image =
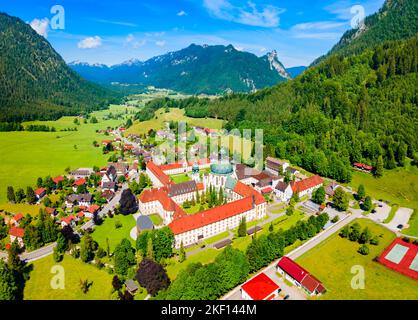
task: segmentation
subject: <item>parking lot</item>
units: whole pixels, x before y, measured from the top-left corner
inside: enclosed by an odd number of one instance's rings
[[[402,229],[407,227],[410,218],[413,212],[413,210],[408,208],[399,208],[396,213],[394,217],[390,223],[386,224],[386,226],[395,231],[398,231]],[[399,224],[403,226],[403,228],[398,228]]]
[[[391,207],[387,204],[383,202],[375,201],[372,202],[375,204],[375,213],[370,213],[367,217],[379,223],[383,223],[383,222],[388,216],[391,210]]]

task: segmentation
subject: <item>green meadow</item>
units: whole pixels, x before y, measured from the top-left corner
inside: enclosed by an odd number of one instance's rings
[[[107,110],[93,112],[99,122],[95,124],[88,123],[84,124],[82,118],[79,125],[74,125],[74,117],[64,117],[56,121],[40,121],[24,123],[25,126],[29,124],[42,124],[55,127],[57,132],[0,132],[0,204],[6,203],[6,190],[8,185],[12,185],[15,189],[21,187],[25,190],[27,186],[35,184],[38,177],[53,176],[63,174],[66,168],[91,167],[95,165],[100,166],[105,164],[109,156],[102,154],[101,147],[97,148],[93,147],[93,141],[99,141],[110,138],[102,134],[97,134],[96,130],[119,126],[124,122],[123,118],[116,120],[106,120],[102,118],[110,113],[114,114],[118,113],[133,112],[136,108],[121,106],[112,106]],[[77,127],[78,131],[59,131],[63,129]]]
[[[199,126],[206,127],[214,129],[221,129],[223,121],[221,120],[209,118],[191,118],[184,115],[185,109],[171,108],[169,112],[165,112],[165,109],[160,109],[156,111],[153,119],[147,121],[139,122],[135,122],[133,126],[128,129],[126,133],[138,134],[142,134],[146,133],[151,129],[158,130],[163,128],[165,122],[173,121],[178,122],[182,121],[192,126]]]
[[[30,279],[25,283],[24,294],[24,300],[109,300],[112,292],[112,280],[113,276],[109,274],[104,270],[100,270],[96,267],[85,263],[66,254],[62,262],[56,264],[51,255],[31,263],[33,269],[30,273]],[[51,284],[57,272],[53,268],[58,266],[62,267],[64,284],[64,288],[53,288]],[[86,294],[82,293],[80,285],[80,280],[87,280],[91,284],[89,290]]]
[[[376,178],[372,175],[354,170],[352,182],[349,184],[356,190],[361,183],[366,187],[366,193],[370,194],[373,198],[387,200],[394,204],[398,204],[399,206],[418,209],[418,167],[411,165],[409,160],[404,168],[399,167],[391,170],[384,170],[384,175],[380,178]]]
[[[333,235],[300,257],[296,261],[309,271],[323,283],[327,290],[325,294],[318,299],[327,300],[360,300],[369,299],[373,300],[378,299],[392,300],[415,299],[418,297],[418,287],[416,281],[392,270],[375,261],[374,258],[380,255],[384,250],[395,238],[395,234],[383,227],[367,219],[360,219],[356,220],[363,228],[367,226],[372,233],[379,236],[379,245],[375,246],[369,244],[370,254],[364,256],[357,252],[360,245],[356,242],[341,238],[337,233]],[[351,282],[355,275],[352,271],[352,266],[359,266],[363,267],[365,278],[365,287],[362,289],[352,289]]]

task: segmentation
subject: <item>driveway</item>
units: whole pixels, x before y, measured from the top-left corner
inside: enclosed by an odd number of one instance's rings
[[[408,208],[404,208],[402,207],[397,210],[394,217],[390,223],[386,224],[385,225],[389,228],[395,231],[396,232],[401,230],[396,227],[399,225],[403,225],[403,228],[406,228],[408,224],[410,218],[413,212],[413,210]]]

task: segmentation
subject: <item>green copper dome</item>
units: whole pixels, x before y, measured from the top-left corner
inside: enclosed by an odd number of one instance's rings
[[[227,175],[233,173],[233,167],[230,163],[226,163],[219,163],[211,164],[211,173],[221,175]]]

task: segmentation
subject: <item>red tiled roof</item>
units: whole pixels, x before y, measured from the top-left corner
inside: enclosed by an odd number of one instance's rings
[[[372,170],[373,168],[374,167],[366,164],[360,163],[354,163],[353,165],[356,167],[361,168],[367,170]]]
[[[13,217],[14,221],[18,222],[19,221],[24,217],[22,213],[19,213],[17,214]]]
[[[8,242],[5,246],[6,251],[7,250],[10,250],[11,246],[10,242],[9,244]]]
[[[46,189],[44,188],[39,188],[35,190],[35,194],[38,196],[39,196],[46,192]]]
[[[139,200],[143,203],[145,203],[155,201],[159,201],[163,207],[165,211],[170,211],[172,212],[178,210],[176,207],[180,207],[168,196],[166,188],[160,188],[158,189],[144,190],[143,193],[139,196]]]
[[[153,161],[149,161],[146,166],[156,177],[163,185],[167,185],[172,184],[172,181],[169,176],[166,175]]]
[[[243,197],[250,197],[254,196],[255,201],[256,205],[258,205],[266,202],[265,198],[258,192],[256,190],[249,186],[239,181],[238,181],[235,186],[233,191]]]
[[[77,180],[74,182],[74,185],[79,186],[86,184],[86,180],[83,178],[81,178]]]
[[[23,228],[13,227],[9,229],[9,235],[16,237],[23,238],[24,234],[24,230]]]
[[[45,210],[49,215],[50,213],[50,215],[55,213],[56,211],[56,209],[54,208],[45,208]]]
[[[292,277],[294,279],[300,283],[309,272],[304,269],[291,259],[285,256],[278,262],[277,266],[279,267]]]
[[[204,190],[204,184],[200,182],[196,184],[197,186],[197,188],[199,191]]]
[[[254,300],[270,300],[274,298],[274,293],[279,289],[279,285],[278,285],[269,277],[265,273],[261,273],[247,282],[243,284],[241,288]]]
[[[55,184],[57,184],[62,181],[64,181],[64,177],[62,176],[58,176],[56,177],[55,177],[52,179]]]
[[[301,281],[301,285],[310,292],[312,293],[316,291],[319,293],[321,293],[326,290],[325,289],[319,280],[318,280],[313,276],[309,274],[305,276],[305,278]]]
[[[323,179],[318,175],[316,175],[311,177],[310,177],[300,181],[298,181],[292,184],[292,188],[293,192],[301,192],[317,186],[322,184],[323,183]]]
[[[79,206],[79,209],[83,211],[88,209],[87,208],[86,206],[85,206]]]
[[[174,220],[168,225],[171,229],[175,235],[179,234],[199,228],[228,218],[248,211],[253,208],[253,204],[252,197],[247,197],[233,202],[231,202],[223,205],[219,207],[209,209],[205,211],[200,212],[193,215],[185,215],[183,218]]]
[[[66,222],[64,223],[70,224],[72,220],[76,219],[75,218],[74,216],[69,216],[62,218],[61,221]]]
[[[88,208],[88,210],[89,212],[93,214],[93,213],[97,212],[100,208],[101,207],[95,204],[94,204],[92,205]]]
[[[172,163],[159,166],[159,167],[162,171],[166,171],[176,169],[182,168],[183,167],[183,163],[181,162],[174,162],[176,163]]]
[[[272,187],[267,187],[265,188],[264,188],[260,191],[263,193],[271,193],[273,191]]]
[[[84,215],[84,212],[79,212],[77,215],[77,217],[82,218],[80,217],[84,217],[85,213]]]

